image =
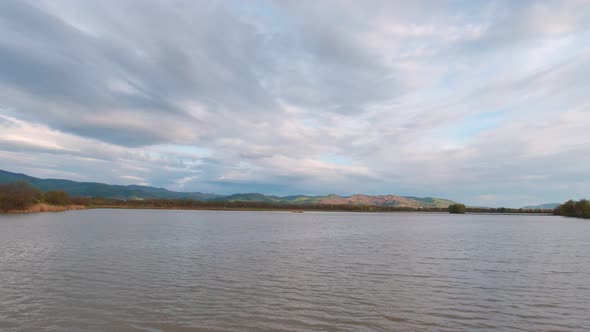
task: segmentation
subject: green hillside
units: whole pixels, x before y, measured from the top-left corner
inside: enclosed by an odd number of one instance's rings
[[[67,192],[70,196],[97,197],[120,199],[140,199],[151,198],[174,199],[188,199],[209,200],[218,197],[219,195],[201,193],[197,192],[176,192],[154,187],[133,185],[126,186],[120,185],[113,185],[91,182],[81,182],[59,179],[42,179],[18,173],[14,173],[0,170],[0,183],[8,183],[18,181],[25,181],[37,188],[43,191],[56,190],[62,190]]]

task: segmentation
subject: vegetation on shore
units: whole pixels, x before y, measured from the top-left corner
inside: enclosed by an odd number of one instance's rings
[[[367,212],[421,212],[440,213],[449,212],[448,208],[422,208],[400,207],[367,205],[335,204],[280,204],[264,202],[242,201],[200,201],[196,200],[162,199],[126,200],[95,198],[73,198],[72,202],[85,205],[89,208],[152,209],[204,210],[252,210],[259,211],[282,210],[294,211],[294,210],[317,211]],[[489,208],[465,207],[465,213],[520,214],[530,213],[533,214],[551,214],[553,210],[527,209],[493,208]]]
[[[464,204],[456,203],[458,204],[453,204],[448,207],[448,209],[449,213],[454,214],[465,214],[466,212],[466,207]]]
[[[578,201],[570,200],[560,205],[554,210],[554,214],[569,217],[574,217],[581,218],[590,219],[590,200],[582,199]]]
[[[68,194],[63,191],[48,191],[44,193],[24,181],[17,181],[17,182],[5,184],[0,184],[0,212],[9,213],[44,212],[56,212],[75,209],[83,209],[86,207],[81,204],[75,204],[70,201]]]
[[[25,209],[20,210],[16,210],[4,211],[10,213],[26,213],[49,212],[61,212],[71,210],[83,210],[88,208],[82,205],[69,204],[67,205],[52,205],[44,203],[37,203]]]
[[[85,205],[91,208],[122,208],[145,209],[172,209],[195,210],[284,210],[293,211],[297,210],[318,211],[339,211],[362,212],[412,212],[416,211],[433,212],[446,212],[445,208],[416,209],[409,207],[378,206],[372,205],[332,204],[287,204],[251,201],[204,201],[185,199],[155,199],[133,200],[125,200],[94,198],[81,198],[75,199],[76,203]]]

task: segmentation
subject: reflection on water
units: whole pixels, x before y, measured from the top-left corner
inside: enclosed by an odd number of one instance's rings
[[[66,330],[105,331],[436,331],[480,330],[557,331],[590,330],[590,221],[547,216],[489,216],[433,214],[404,214],[245,212],[90,210],[0,217],[0,329],[22,331]]]

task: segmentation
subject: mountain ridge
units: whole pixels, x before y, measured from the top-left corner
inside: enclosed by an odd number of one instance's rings
[[[522,209],[527,209],[540,210],[538,209],[544,210],[555,209],[558,205],[559,207],[560,203],[543,203],[545,204],[533,205],[523,206]]]
[[[389,195],[371,195],[357,194],[346,196],[331,194],[323,196],[307,195],[294,195],[282,196],[266,195],[258,193],[240,193],[225,195],[197,192],[180,192],[156,187],[137,185],[119,185],[94,182],[81,182],[64,179],[43,179],[20,173],[16,173],[0,170],[0,183],[7,183],[21,180],[29,182],[33,186],[43,191],[56,190],[64,190],[71,196],[97,197],[117,199],[191,199],[205,201],[238,201],[261,202],[280,204],[298,204],[349,205],[367,205],[416,208],[445,208],[457,202],[451,200],[431,197],[424,197]]]

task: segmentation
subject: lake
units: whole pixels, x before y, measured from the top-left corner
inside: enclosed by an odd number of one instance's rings
[[[0,329],[10,331],[434,331],[590,331],[590,221],[550,216],[500,215],[458,215],[417,213],[257,212],[128,210],[89,210],[52,213],[0,216]]]

